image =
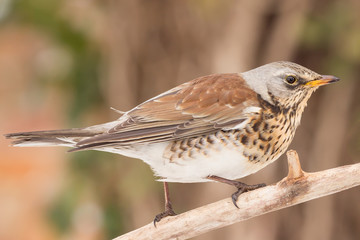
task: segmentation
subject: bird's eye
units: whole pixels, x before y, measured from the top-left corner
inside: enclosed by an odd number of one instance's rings
[[[292,85],[293,84],[297,82],[298,81],[297,77],[292,75],[290,75],[286,76],[286,79],[285,79],[287,83]]]

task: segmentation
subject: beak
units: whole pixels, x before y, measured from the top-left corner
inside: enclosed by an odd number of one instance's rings
[[[316,87],[332,83],[339,81],[340,79],[334,76],[330,75],[321,75],[323,76],[319,79],[310,81],[305,84],[306,85],[312,87]]]

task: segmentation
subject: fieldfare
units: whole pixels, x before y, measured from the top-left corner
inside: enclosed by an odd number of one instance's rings
[[[234,180],[256,172],[278,159],[286,150],[292,141],[307,102],[313,92],[320,86],[339,81],[335,76],[321,75],[295,63],[281,61],[267,64],[243,73],[217,74],[200,77],[180,85],[149,100],[124,113],[115,121],[89,127],[64,130],[26,132],[7,134],[6,137],[13,140],[12,145],[17,146],[64,146],[73,147],[70,151],[89,150],[96,150],[110,152],[141,159],[150,166],[159,180],[164,182],[165,198],[165,211],[155,217],[154,224],[166,216],[175,215],[170,202],[167,182],[179,182],[183,183],[215,181],[233,185],[238,189],[232,196],[234,204],[241,193],[263,186],[263,184],[248,185]]]

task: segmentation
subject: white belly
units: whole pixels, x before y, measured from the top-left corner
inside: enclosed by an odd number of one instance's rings
[[[176,182],[180,182],[184,183],[189,182],[203,182],[210,181],[205,177],[213,175],[229,179],[237,179],[249,175],[258,171],[275,160],[269,161],[250,162],[242,153],[242,146],[235,147],[233,145],[219,149],[209,149],[206,156],[200,153],[195,154],[189,158],[171,160],[163,155],[168,145],[167,143],[154,143],[156,144],[144,145],[138,145],[129,149],[113,150],[115,149],[100,149],[103,151],[107,151],[120,154],[131,157],[141,159],[151,167],[155,173],[156,176],[160,177],[159,181]]]

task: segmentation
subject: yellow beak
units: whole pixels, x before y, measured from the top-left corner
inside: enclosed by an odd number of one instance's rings
[[[322,75],[322,78],[315,80],[310,81],[305,84],[306,85],[312,87],[316,87],[332,83],[339,81],[340,79],[334,76],[330,75]]]

